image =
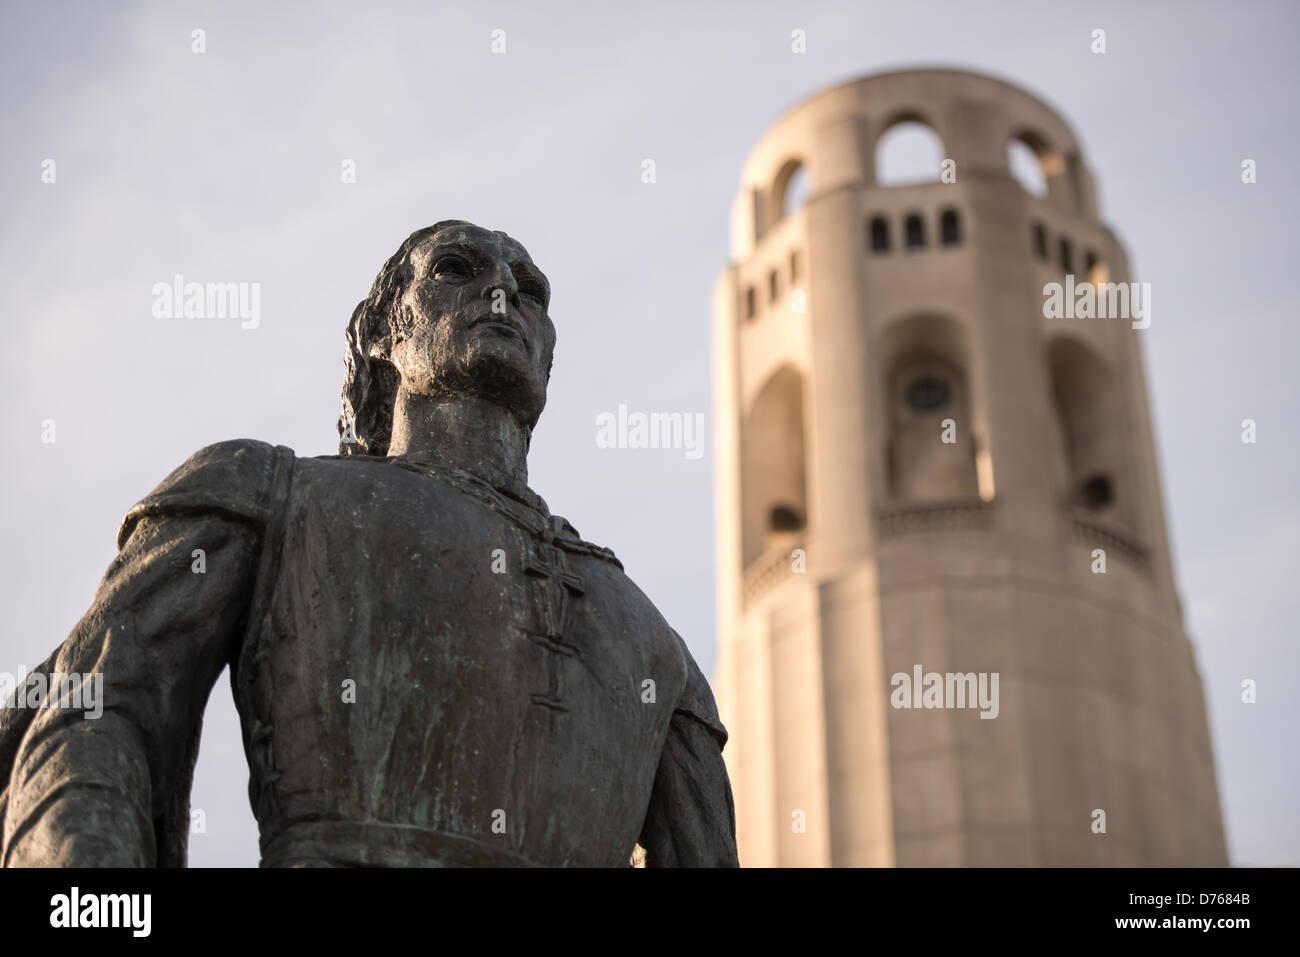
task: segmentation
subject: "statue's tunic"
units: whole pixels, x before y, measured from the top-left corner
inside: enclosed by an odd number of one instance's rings
[[[514,499],[467,473],[368,457],[298,459],[288,450],[242,439],[203,449],[128,514],[119,537],[120,550],[92,607],[51,664],[54,670],[104,673],[104,716],[92,721],[73,709],[36,710],[15,754],[4,813],[4,863],[182,864],[189,781],[203,706],[220,670],[229,663],[250,767],[250,790],[265,866],[336,864],[622,866],[639,839],[651,865],[735,865],[731,792],[720,752],[726,738],[708,686],[683,643],[607,550],[586,542],[535,495]]]

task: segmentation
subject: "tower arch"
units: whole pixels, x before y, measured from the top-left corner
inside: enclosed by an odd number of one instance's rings
[[[945,152],[943,142],[938,132],[921,114],[913,111],[905,111],[892,118],[880,134],[875,147],[875,179],[878,186],[912,185],[917,183],[938,181]]]
[[[1082,339],[1063,333],[1051,337],[1047,346],[1053,400],[1060,434],[1067,482],[1064,498],[1066,504],[1132,527],[1137,507],[1120,385],[1114,368]]]
[[[772,373],[755,397],[744,418],[741,440],[745,480],[742,489],[743,508],[744,560],[747,566],[774,547],[780,545],[804,529],[807,518],[807,491],[804,430],[804,377],[794,364],[788,362]]]
[[[787,161],[781,168],[772,186],[771,199],[772,204],[771,217],[772,222],[777,222],[802,207],[807,200],[811,187],[809,170],[801,159],[794,158]]]
[[[889,497],[892,502],[917,502],[978,497],[979,489],[974,450],[973,407],[970,384],[968,335],[958,321],[945,315],[921,314],[894,321],[881,336],[875,375],[883,387],[882,404],[889,414],[882,450],[886,464]]]

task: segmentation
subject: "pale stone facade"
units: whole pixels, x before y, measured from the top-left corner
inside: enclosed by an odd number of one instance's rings
[[[917,70],[870,77],[825,91],[783,116],[760,140],[745,163],[732,221],[732,263],[716,285],[714,303],[719,655],[715,686],[731,740],[726,750],[737,806],[739,851],[744,865],[1224,865],[1226,852],[1202,687],[1174,586],[1141,351],[1143,332],[1124,319],[1045,319],[1043,286],[1066,276],[1132,280],[1124,248],[1098,215],[1094,185],[1074,136],[1060,117],[1032,95],[997,79],[959,71]],[[886,187],[876,183],[876,144],[886,130],[903,120],[923,120],[938,134],[957,181]],[[926,672],[998,674],[998,716],[983,720],[976,709],[893,708],[891,679],[918,666]],[[1015,138],[1035,149],[1047,181],[1047,196],[1034,197],[1009,172],[1006,143]],[[799,165],[811,184],[806,204],[783,214],[786,186]]]

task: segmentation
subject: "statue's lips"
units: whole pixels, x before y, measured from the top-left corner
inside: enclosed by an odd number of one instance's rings
[[[529,346],[527,338],[519,328],[510,322],[494,318],[491,314],[477,319],[471,325],[471,329],[481,325],[485,325],[494,330],[514,338],[528,350]]]

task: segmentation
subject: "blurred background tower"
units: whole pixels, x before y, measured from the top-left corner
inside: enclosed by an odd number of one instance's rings
[[[1034,96],[1001,80],[960,70],[916,70],[869,77],[826,90],[785,115],[758,142],[745,163],[732,219],[731,262],[714,289],[719,655],[715,685],[726,726],[742,865],[754,866],[887,865],[1225,865],[1226,851],[1202,688],[1174,585],[1141,351],[1142,332],[1123,319],[1044,319],[1044,284],[1132,279],[1123,247],[1098,215],[1094,183],[1067,123]],[[892,708],[891,675],[924,672],[999,673],[999,713],[990,721],[974,710]],[[893,165],[918,161],[931,182],[898,183]]]

